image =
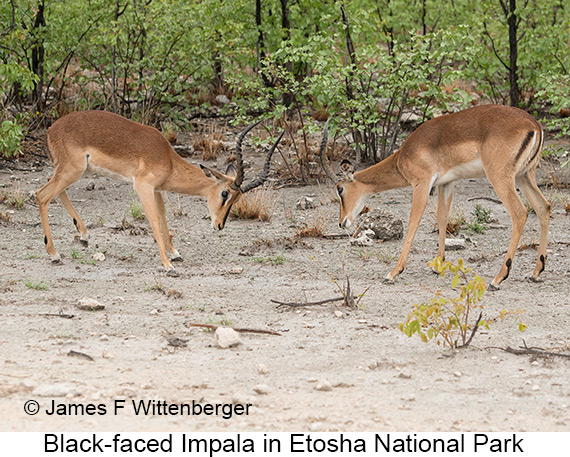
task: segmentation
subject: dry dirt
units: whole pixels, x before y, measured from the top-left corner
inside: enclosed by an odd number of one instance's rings
[[[182,206],[183,215],[168,214],[170,227],[184,262],[175,265],[181,276],[173,279],[160,270],[159,254],[145,221],[133,222],[128,205],[137,199],[131,185],[91,176],[71,185],[70,196],[89,228],[90,242],[88,249],[73,241],[76,230],[59,201],[50,206],[50,219],[56,247],[64,257],[62,265],[52,265],[45,251],[37,207],[31,202],[0,223],[0,431],[146,431],[260,431],[482,431],[568,431],[570,427],[570,360],[559,357],[542,358],[509,354],[499,348],[526,344],[558,352],[570,350],[570,219],[560,202],[569,191],[545,192],[553,202],[548,260],[541,284],[527,280],[535,264],[535,249],[518,251],[510,277],[498,292],[489,292],[484,296],[485,317],[491,319],[504,310],[524,309],[525,333],[520,333],[513,318],[493,323],[490,330],[478,332],[470,348],[454,351],[404,335],[397,329],[415,303],[431,299],[434,290],[449,285],[425,266],[435,254],[434,212],[436,197],[431,198],[405,271],[392,286],[376,281],[355,310],[332,304],[294,309],[277,308],[271,299],[300,302],[339,296],[333,278],[349,276],[354,293],[361,293],[392,268],[401,248],[401,239],[363,248],[350,246],[346,239],[304,238],[304,244],[290,241],[299,222],[325,220],[328,233],[338,233],[337,207],[327,186],[274,189],[272,219],[266,222],[230,219],[224,232],[211,231],[205,202],[195,197],[168,195],[173,207]],[[503,205],[471,197],[496,197],[486,180],[464,181],[456,186],[454,208],[469,217],[477,202],[490,209],[497,220],[484,234],[472,234],[466,250],[447,253],[450,261],[462,257],[470,267],[490,281],[499,270],[510,236],[510,221]],[[45,412],[55,394],[59,403],[110,405],[117,399],[164,400],[174,403],[253,403],[249,415],[227,419],[209,416],[136,416],[131,413],[50,417]],[[11,191],[18,182],[23,192],[36,191],[52,174],[52,166],[19,164],[29,171],[0,170],[0,190]],[[228,349],[217,348],[213,334],[184,324],[220,324],[277,331],[282,335],[242,334],[242,345]],[[380,194],[368,202],[406,220],[411,206],[409,188]],[[530,215],[521,243],[528,244],[539,240],[536,216]],[[106,307],[99,311],[80,310],[76,306],[82,297],[94,298]],[[297,198],[312,194],[318,207],[308,210],[295,209]],[[25,400],[36,399],[42,408],[36,416],[24,414]],[[172,347],[167,338],[187,339],[187,347]],[[68,355],[72,350],[90,355],[94,360]],[[119,230],[125,217],[136,229]],[[319,383],[330,383],[330,391],[316,390]],[[94,262],[91,257],[101,251],[106,260]],[[13,210],[4,204],[0,208],[3,213]],[[68,320],[57,313],[74,315]]]

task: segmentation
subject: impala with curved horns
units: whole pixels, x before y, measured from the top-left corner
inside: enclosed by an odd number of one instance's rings
[[[428,197],[433,186],[438,187],[438,205],[437,214],[439,234],[438,255],[444,260],[446,228],[456,179],[487,177],[509,214],[512,222],[511,240],[502,267],[490,285],[490,289],[498,289],[501,282],[508,277],[528,213],[516,190],[517,185],[537,213],[540,225],[540,240],[536,265],[530,279],[537,282],[545,266],[550,212],[550,205],[538,188],[535,178],[535,170],[540,158],[544,137],[542,127],[531,115],[517,108],[494,105],[483,105],[432,119],[422,124],[406,139],[401,148],[382,161],[356,173],[349,161],[344,160],[340,165],[345,177],[339,181],[331,168],[325,153],[328,126],[325,126],[320,155],[325,173],[335,183],[340,202],[340,228],[349,228],[359,214],[368,195],[386,190],[413,186],[412,203],[408,229],[401,254],[395,267],[385,278],[385,282],[390,282],[403,271],[412,243],[428,201]]]
[[[58,195],[80,234],[80,240],[85,246],[89,242],[86,227],[71,202],[65,189],[89,172],[132,182],[139,197],[157,243],[162,265],[170,276],[177,276],[171,261],[181,260],[181,256],[173,246],[167,225],[162,191],[201,196],[206,196],[213,228],[222,230],[232,206],[243,194],[263,184],[269,172],[272,155],[283,134],[279,138],[267,154],[264,168],[259,177],[242,186],[244,177],[242,153],[242,142],[246,134],[260,122],[251,125],[239,134],[236,145],[236,168],[231,164],[225,174],[201,165],[201,169],[185,161],[172,148],[161,132],[152,127],[143,125],[112,113],[103,111],[87,111],[68,114],[55,122],[48,130],[47,143],[54,170],[53,176],[37,193],[37,197],[47,253],[51,256],[52,262],[57,263],[62,260],[53,243],[48,218],[48,207],[51,200]]]

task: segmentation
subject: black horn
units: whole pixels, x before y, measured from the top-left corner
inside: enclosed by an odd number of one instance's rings
[[[283,131],[271,148],[267,155],[264,168],[262,172],[258,177],[247,184],[242,188],[242,193],[247,192],[263,184],[266,180],[268,176],[270,169],[270,165],[273,154],[278,144],[281,140],[285,133],[285,131]]]
[[[236,177],[234,181],[230,186],[233,190],[241,190],[241,185],[243,181],[244,177],[243,163],[242,150],[242,143],[245,135],[260,123],[263,121],[261,120],[250,125],[239,134],[236,144]]]

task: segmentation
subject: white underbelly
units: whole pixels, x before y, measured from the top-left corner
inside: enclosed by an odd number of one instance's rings
[[[442,185],[461,179],[485,177],[485,173],[481,159],[476,159],[474,161],[462,164],[450,169],[442,175],[437,177],[433,185]]]
[[[109,170],[105,168],[96,166],[91,163],[88,160],[86,168],[83,175],[90,174],[94,174],[122,181],[131,182],[133,178],[130,178],[119,173]]]

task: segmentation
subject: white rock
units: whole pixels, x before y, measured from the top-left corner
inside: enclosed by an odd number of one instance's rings
[[[226,105],[230,103],[230,99],[225,95],[221,94],[215,97],[215,102],[220,105]]]
[[[465,246],[466,242],[464,239],[456,238],[446,238],[445,241],[445,248],[451,250],[460,250],[465,249]]]
[[[332,387],[330,383],[326,380],[323,379],[323,380],[318,381],[318,382],[315,387],[315,390],[320,391],[329,392],[327,391],[332,391]]]
[[[253,391],[259,395],[267,395],[271,390],[269,386],[265,384],[259,384],[253,387]]]
[[[92,257],[95,261],[100,262],[101,262],[105,260],[105,256],[102,252],[98,252],[94,254],[93,255]]]
[[[56,397],[77,396],[82,394],[75,385],[68,383],[57,383],[55,384],[49,384],[41,385],[37,387],[33,390],[32,395],[40,397]]]
[[[215,332],[214,337],[215,335],[216,344],[221,348],[227,348],[238,345],[241,341],[239,333],[234,330],[230,328],[224,327],[218,327]]]
[[[458,371],[457,371],[453,373],[454,376],[458,378],[462,377],[462,373]]]
[[[303,210],[311,209],[315,207],[314,202],[314,198],[309,197],[305,196],[302,196],[297,200],[296,205],[297,208]]]
[[[344,313],[338,310],[337,309],[334,313],[335,317],[340,318],[342,318],[344,315]]]
[[[267,375],[269,372],[268,368],[263,364],[259,364],[257,367],[258,373],[261,375]]]
[[[150,311],[149,314],[150,315],[157,315],[159,314],[159,310],[158,309],[154,309]]]
[[[230,269],[229,272],[231,274],[237,275],[242,273],[244,270],[244,268],[242,267],[234,267]]]
[[[76,306],[78,309],[85,310],[94,311],[101,310],[105,309],[105,306],[98,301],[94,299],[86,297],[82,298],[81,298]]]

